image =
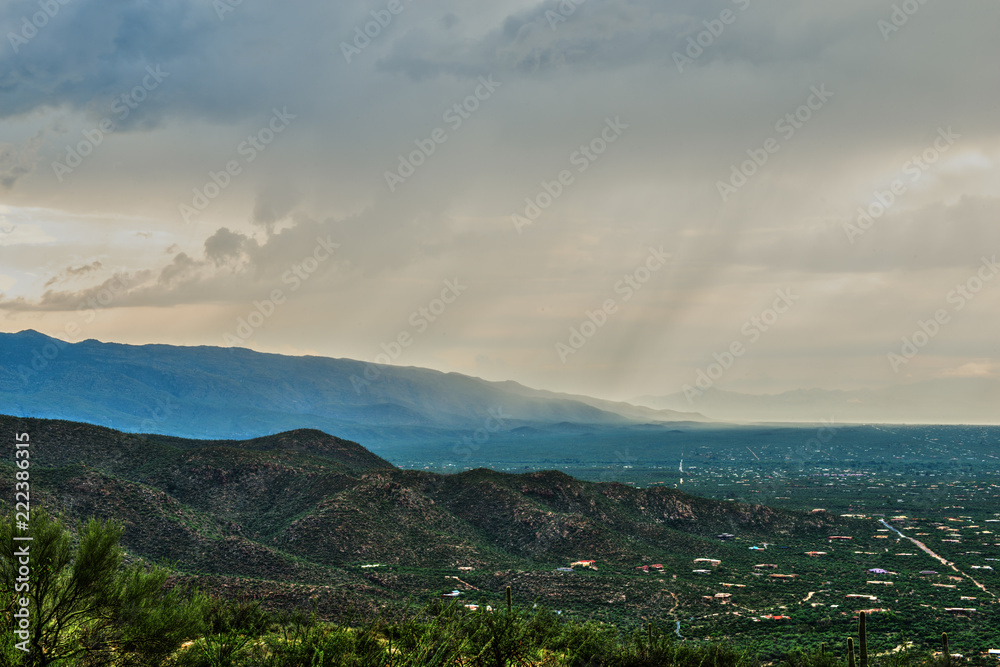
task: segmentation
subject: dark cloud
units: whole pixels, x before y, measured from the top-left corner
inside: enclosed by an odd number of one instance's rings
[[[172,262],[161,270],[158,279],[159,286],[166,287],[172,287],[177,285],[191,282],[198,276],[199,270],[205,263],[193,259],[185,253],[179,253],[174,257]]]
[[[20,297],[0,301],[0,307],[6,310],[26,312],[37,311],[75,311],[85,308],[108,308],[126,305],[131,296],[135,294],[142,285],[153,277],[154,273],[148,269],[132,272],[119,272],[104,280],[98,285],[81,290],[46,290],[37,302]],[[131,305],[137,305],[132,300]]]
[[[102,269],[103,265],[98,259],[93,262],[75,267],[71,266],[63,270],[48,280],[44,286],[47,288],[54,284],[65,282],[69,281]]]
[[[883,381],[882,371],[861,355],[824,366],[832,350],[879,350],[970,266],[998,249],[996,86],[989,86],[998,48],[993,31],[1000,9],[988,3],[925,3],[900,31],[884,39],[877,25],[893,8],[861,0],[821,3],[714,0],[549,0],[472,4],[458,0],[414,1],[347,63],[339,45],[372,19],[370,2],[242,3],[220,18],[209,0],[72,0],[23,48],[0,50],[0,117],[7,142],[0,164],[0,221],[4,310],[37,312],[21,319],[44,325],[47,311],[70,311],[109,288],[110,266],[128,263],[137,278],[106,307],[122,309],[102,333],[106,338],[155,340],[163,330],[150,322],[186,315],[184,341],[219,342],[219,328],[275,289],[323,243],[340,246],[254,338],[254,346],[361,355],[375,336],[389,341],[447,278],[469,284],[469,292],[408,353],[407,362],[475,373],[476,363],[519,381],[598,392],[630,375],[626,396],[661,391],[661,384],[739,334],[739,325],[788,285],[803,293],[802,307],[767,336],[774,356],[745,357],[728,381],[813,385],[827,381],[823,369],[842,372],[845,383]],[[561,364],[552,347],[641,262],[651,244],[676,255],[569,363]],[[950,124],[962,139],[852,245],[843,227],[866,202]],[[775,120],[805,104],[811,86],[826,84],[836,95],[726,202],[716,185],[776,131]],[[119,129],[61,183],[46,167],[105,116]],[[618,115],[630,129],[584,172],[577,172],[569,156]],[[293,125],[250,161],[236,146],[266,123],[275,106],[296,115]],[[982,349],[995,322],[995,291],[981,296],[974,336],[950,327],[954,349]],[[573,180],[521,235],[510,220],[553,184],[561,169],[573,169]],[[469,96],[486,74],[503,84],[457,128],[442,114]],[[193,225],[181,226],[177,206],[213,180],[218,191]],[[724,9],[737,17],[679,72],[673,55],[714,30]],[[112,108],[148,77],[150,67],[168,73],[123,119]],[[37,0],[15,0],[4,5],[2,35],[38,9]],[[393,188],[385,173],[415,154],[420,165]],[[447,140],[420,154],[435,127],[447,128]],[[73,130],[56,142],[59,121]],[[143,317],[127,321],[131,307],[143,308]],[[102,266],[70,275],[100,257]],[[232,159],[240,172],[220,175]]]
[[[205,256],[214,262],[216,266],[236,261],[245,254],[246,248],[252,241],[247,236],[232,231],[227,228],[221,228],[205,241]]]
[[[210,2],[183,0],[151,4],[142,0],[76,0],[59,6],[59,12],[15,51],[7,45],[0,52],[0,118],[16,117],[46,108],[62,108],[85,112],[95,121],[105,117],[113,121],[117,130],[151,129],[171,116],[227,123],[254,115],[283,100],[285,104],[301,90],[297,78],[282,75],[281,68],[299,68],[309,56],[294,47],[329,29],[331,17],[319,9],[315,21],[297,26],[295,14],[283,6],[255,7],[247,2],[221,20]],[[22,32],[21,18],[40,11],[35,0],[14,0],[5,4],[3,34]]]
[[[38,154],[46,136],[51,131],[47,129],[42,129],[30,138],[19,144],[9,143],[0,143],[0,190],[11,190],[19,180],[33,172],[38,161]]]
[[[256,225],[263,226],[269,233],[273,228],[275,223],[289,215],[299,200],[300,195],[291,185],[275,183],[269,184],[257,194],[251,220]]]

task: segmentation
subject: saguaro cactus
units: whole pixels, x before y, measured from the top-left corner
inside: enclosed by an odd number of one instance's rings
[[[943,632],[942,637],[943,651],[944,663],[946,667],[949,667],[951,662],[951,657],[948,638],[947,632]]]
[[[848,645],[848,667],[855,667],[855,657],[854,642],[853,637],[849,637],[847,641]]]
[[[512,591],[511,586],[508,585],[506,588],[506,596],[507,610],[509,614],[512,609]]]
[[[860,612],[859,617],[860,667],[868,667],[867,641],[866,618],[865,612]]]

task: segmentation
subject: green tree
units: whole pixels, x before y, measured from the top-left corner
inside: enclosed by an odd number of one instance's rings
[[[13,628],[20,597],[27,597],[30,620],[28,632],[21,636],[5,631],[0,656],[5,664],[43,667],[48,665],[127,666],[134,665],[153,666],[159,664],[185,640],[201,633],[208,599],[181,587],[163,588],[170,573],[166,567],[138,564],[122,567],[124,552],[120,544],[123,527],[118,523],[93,519],[79,525],[77,545],[61,521],[38,509],[32,511],[28,531],[16,531],[13,513],[0,517],[0,612],[4,616],[5,628]],[[27,543],[29,547],[30,588],[27,593],[15,591],[19,565],[14,554]],[[16,534],[34,538],[29,542],[12,540]],[[27,653],[14,645],[26,640]]]

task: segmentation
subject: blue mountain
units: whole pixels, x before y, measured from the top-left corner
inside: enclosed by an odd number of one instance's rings
[[[238,348],[129,345],[88,340],[70,344],[29,329],[15,334],[0,334],[0,414],[65,419],[102,425],[129,432],[158,433],[190,438],[252,438],[300,428],[313,428],[373,446],[433,440],[481,430],[523,428],[549,428],[568,423],[613,426],[682,421],[707,421],[697,413],[653,409],[591,398],[537,390],[512,382],[491,382],[460,374],[413,367],[383,366],[347,359],[269,354]]]

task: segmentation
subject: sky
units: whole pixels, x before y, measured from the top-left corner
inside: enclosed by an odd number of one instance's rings
[[[37,330],[64,340],[230,346],[424,367],[614,399],[711,387],[749,393],[887,387],[943,378],[1000,378],[1000,170],[999,5],[987,0],[811,3],[752,0],[495,0],[389,0],[277,3],[224,0],[10,0],[0,13],[0,331]]]

